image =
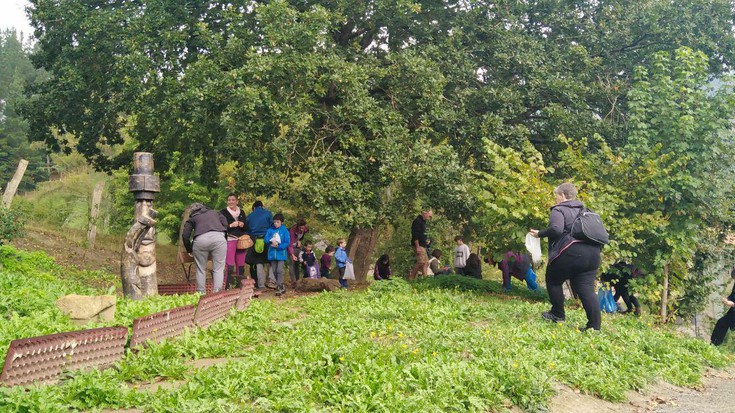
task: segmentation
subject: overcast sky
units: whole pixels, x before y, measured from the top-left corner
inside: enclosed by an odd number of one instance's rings
[[[3,30],[14,27],[19,31],[21,31],[29,36],[32,36],[32,30],[23,8],[28,5],[28,0],[0,0],[0,30]]]

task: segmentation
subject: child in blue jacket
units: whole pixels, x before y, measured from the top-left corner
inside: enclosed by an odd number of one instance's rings
[[[346,242],[344,239],[338,239],[337,244],[337,248],[335,252],[334,257],[337,265],[338,275],[339,281],[341,288],[347,288],[348,286],[347,280],[344,279],[346,265],[350,261],[347,255],[346,248],[345,250]]]
[[[271,275],[275,277],[277,285],[276,295],[281,297],[286,291],[283,282],[283,277],[285,264],[288,259],[288,248],[290,244],[290,238],[289,231],[283,225],[284,218],[282,214],[278,213],[273,218],[273,225],[266,231],[264,239],[269,245],[268,252],[268,258]]]

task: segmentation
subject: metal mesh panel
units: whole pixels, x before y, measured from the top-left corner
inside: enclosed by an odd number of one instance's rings
[[[242,281],[242,286],[240,290],[240,295],[236,304],[236,308],[238,311],[242,311],[246,309],[249,305],[252,296],[253,298],[255,281],[252,279],[247,279]]]
[[[201,297],[198,304],[194,321],[197,326],[201,328],[205,328],[211,324],[227,316],[230,310],[238,300],[241,294],[241,290],[231,290],[208,295]]]
[[[196,292],[196,284],[183,283],[181,284],[158,284],[158,295],[174,295],[194,293]],[[206,283],[206,293],[211,295],[213,288],[213,283]]]
[[[42,383],[56,380],[64,371],[77,370],[89,367],[97,367],[112,364],[122,359],[127,339],[128,328],[124,327],[106,327],[102,328],[57,334],[11,341],[8,351],[0,380],[4,385],[27,385],[36,382]]]
[[[189,305],[171,309],[139,318],[133,320],[133,332],[130,345],[132,347],[144,344],[146,341],[159,342],[164,339],[176,336],[182,333],[184,329],[189,328],[194,326],[194,316],[196,309],[196,305]]]

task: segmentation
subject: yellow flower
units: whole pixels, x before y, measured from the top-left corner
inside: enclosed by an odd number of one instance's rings
[[[516,363],[514,363],[513,366],[513,368],[518,368],[518,364]]]
[[[371,331],[370,336],[372,337],[370,338],[375,338],[377,334],[376,333],[375,331]]]
[[[407,344],[403,344],[402,347],[404,349],[405,349],[409,346]]]
[[[344,357],[339,357],[339,361],[343,362],[345,359]]]
[[[437,354],[436,350],[435,352],[434,350],[432,353],[432,356],[436,356]]]
[[[412,351],[414,354],[418,354],[420,350],[419,349],[415,349]]]

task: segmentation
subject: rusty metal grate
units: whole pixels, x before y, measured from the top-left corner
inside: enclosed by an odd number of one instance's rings
[[[226,291],[207,295],[201,297],[198,304],[194,321],[197,326],[201,328],[205,328],[215,322],[227,316],[231,308],[235,305],[241,294],[241,290],[230,290]]]
[[[196,292],[196,284],[183,283],[181,284],[158,284],[158,295],[172,295],[187,294],[191,294]],[[213,288],[213,283],[206,283],[206,293],[211,295]]]
[[[146,341],[159,342],[164,339],[176,336],[182,333],[184,329],[194,327],[194,317],[196,309],[196,305],[189,305],[171,309],[139,318],[133,320],[133,330],[130,347],[134,347],[145,343]]]
[[[0,381],[7,386],[20,385],[27,385],[36,382],[42,383],[54,381],[65,371],[109,365],[122,359],[127,339],[128,328],[124,327],[106,327],[95,329],[78,331],[17,340],[12,341],[8,350]]]
[[[235,306],[238,311],[243,311],[249,306],[252,296],[253,298],[255,281],[252,279],[247,279],[242,281],[242,286],[240,290],[240,295]]]

